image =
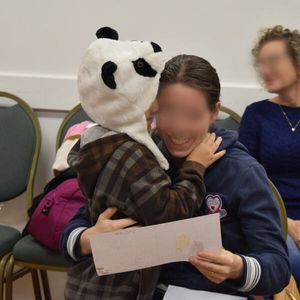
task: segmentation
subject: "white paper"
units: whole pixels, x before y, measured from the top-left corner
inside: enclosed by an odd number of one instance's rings
[[[181,299],[188,300],[199,300],[203,299],[208,300],[239,300],[246,299],[248,298],[242,297],[223,294],[204,291],[194,290],[188,289],[186,288],[169,285],[163,300],[183,300]]]
[[[210,215],[150,226],[130,228],[114,232],[94,234],[91,238],[91,245],[95,265],[98,275],[104,275],[125,272],[160,265],[167,263],[182,261],[187,261],[190,256],[195,254],[200,250],[204,249],[218,252],[222,249],[220,223],[219,214],[212,214]]]

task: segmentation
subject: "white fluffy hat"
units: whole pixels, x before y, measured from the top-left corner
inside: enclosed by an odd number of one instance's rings
[[[98,39],[89,46],[84,55],[78,73],[78,87],[81,104],[86,113],[96,122],[103,127],[119,132],[125,133],[138,142],[144,144],[155,156],[159,163],[164,169],[168,169],[168,163],[151,138],[147,130],[147,125],[145,113],[155,99],[157,94],[160,75],[164,67],[164,62],[161,49],[158,45],[152,42],[142,41],[118,41],[118,33],[109,27],[99,28],[96,34]]]

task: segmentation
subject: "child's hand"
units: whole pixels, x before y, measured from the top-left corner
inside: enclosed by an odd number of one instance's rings
[[[226,151],[224,150],[221,151],[216,153],[216,152],[220,145],[222,141],[221,137],[216,138],[216,134],[214,133],[208,133],[206,137],[204,139],[190,154],[187,158],[187,160],[195,161],[201,164],[206,168],[207,168],[216,161],[225,155]]]
[[[108,232],[119,230],[133,225],[137,223],[135,220],[128,218],[119,219],[115,220],[110,220],[117,211],[117,208],[111,207],[106,209],[103,213],[99,215],[98,219],[95,225],[93,226],[94,228],[93,232],[95,233],[99,233]]]
[[[90,236],[96,233],[100,233],[109,232],[113,231],[120,230],[133,225],[137,223],[137,222],[132,219],[128,218],[119,219],[117,220],[111,220],[111,217],[116,213],[117,209],[115,208],[107,208],[103,213],[99,215],[98,219],[95,225],[85,230],[82,234],[80,238],[80,246],[81,252],[83,255],[87,255],[91,254]]]

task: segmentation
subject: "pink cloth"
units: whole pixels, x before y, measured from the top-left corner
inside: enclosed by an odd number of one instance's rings
[[[55,160],[52,169],[54,173],[54,176],[56,176],[61,172],[65,170],[69,167],[67,160],[68,155],[73,146],[74,146],[81,136],[93,122],[89,121],[82,121],[84,122],[74,124],[74,125],[69,128],[64,138],[64,140],[62,144],[58,150],[56,154]]]
[[[64,138],[64,140],[65,140],[73,136],[81,136],[82,133],[86,130],[87,126],[91,124],[93,122],[89,121],[84,121],[80,123],[78,123],[70,127],[67,132]]]

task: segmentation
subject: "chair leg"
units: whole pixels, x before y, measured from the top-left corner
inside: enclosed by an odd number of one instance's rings
[[[38,271],[34,269],[31,269],[31,273],[33,288],[34,290],[35,300],[42,300],[41,292],[40,287],[39,279],[38,275]]]
[[[5,272],[6,266],[8,261],[11,254],[7,254],[1,258],[0,263],[0,300],[3,300],[4,298],[4,290]]]
[[[47,272],[46,270],[40,270],[41,277],[42,281],[43,288],[45,299],[46,300],[50,300],[52,299],[51,296],[50,288],[49,283]]]
[[[10,257],[7,263],[5,274],[5,299],[8,300],[12,300],[13,294],[13,277],[14,263],[14,259],[13,255],[10,255]]]
[[[14,265],[15,267],[14,259],[13,255],[10,254],[8,260],[6,264],[5,275],[5,284],[6,282],[5,289],[5,299],[8,300],[12,300],[13,296],[13,292],[14,270]],[[34,269],[26,269],[26,268],[17,272],[16,275],[16,279],[21,277],[25,275],[26,273],[30,272],[31,274],[33,287],[35,298],[35,300],[42,300],[42,298],[39,279],[38,275],[38,271]],[[46,283],[47,277],[47,273],[46,276],[41,274],[43,284],[43,286],[45,281]],[[50,298],[46,298],[46,300],[51,300],[51,296]],[[48,285],[48,290],[49,288],[49,283]]]

